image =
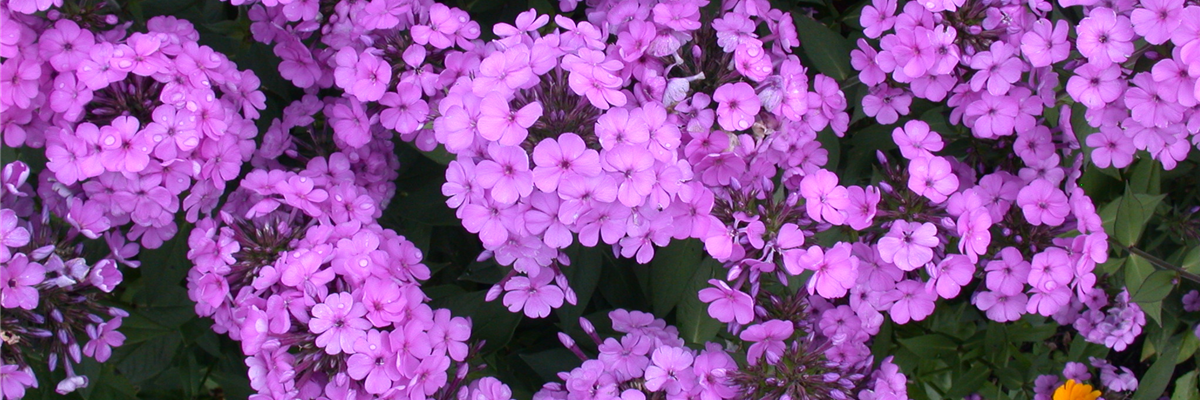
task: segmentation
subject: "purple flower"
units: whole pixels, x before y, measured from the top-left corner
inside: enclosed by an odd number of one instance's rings
[[[793,322],[780,320],[770,320],[760,324],[752,325],[738,336],[744,341],[753,342],[747,350],[747,359],[751,365],[756,365],[765,356],[766,364],[775,364],[781,359],[786,347],[785,341],[792,337],[794,330]]]
[[[532,102],[513,112],[503,96],[496,92],[492,92],[485,96],[480,104],[480,114],[478,128],[480,136],[491,141],[496,141],[505,146],[514,146],[524,141],[528,134],[528,128],[534,124],[543,113],[542,105],[538,102]]]
[[[962,287],[967,285],[972,280],[976,268],[974,263],[966,256],[952,254],[943,259],[931,272],[931,280],[929,283],[929,288],[935,288],[937,294],[943,298],[950,299],[958,296]]]
[[[29,243],[31,237],[29,231],[23,226],[17,226],[20,221],[14,210],[6,208],[0,210],[0,263],[7,263],[12,257],[11,248],[16,248],[24,246]]]
[[[1067,197],[1063,192],[1048,181],[1040,178],[1031,182],[1020,191],[1017,198],[1017,204],[1021,207],[1026,220],[1035,225],[1042,225],[1057,226],[1062,224],[1070,212],[1070,206]]]
[[[900,149],[904,157],[911,160],[914,160],[920,157],[931,157],[933,152],[942,150],[944,146],[941,135],[936,132],[931,131],[929,126],[926,122],[919,120],[912,120],[905,123],[903,128],[898,127],[893,130],[892,135],[893,140]]]
[[[744,82],[721,85],[714,93],[712,99],[718,103],[717,114],[717,119],[722,129],[732,132],[749,129],[754,122],[757,115],[761,109],[761,102],[753,87]]]
[[[878,240],[878,250],[882,260],[894,264],[902,270],[911,271],[923,266],[931,261],[933,257],[933,248],[939,244],[937,236],[938,229],[931,223],[921,223],[896,220],[886,235]]]
[[[699,298],[702,302],[709,303],[708,313],[719,321],[729,323],[736,320],[738,324],[747,324],[754,319],[754,303],[750,296],[744,292],[730,288],[725,281],[713,279],[708,282],[715,287],[706,288],[699,291]]]
[[[684,348],[663,346],[655,350],[651,356],[652,363],[645,371],[646,389],[653,391],[665,391],[668,395],[673,396],[689,391],[695,384],[694,372],[692,368],[694,357],[690,351]]]
[[[481,161],[475,168],[475,177],[482,188],[489,189],[492,198],[502,204],[514,204],[518,199],[529,195],[533,188],[533,175],[529,169],[529,156],[524,150],[518,147],[505,146],[494,143],[488,146],[488,154],[492,159]]]
[[[833,299],[845,296],[848,290],[854,286],[858,277],[859,260],[851,254],[852,246],[848,243],[840,242],[827,251],[823,251],[822,246],[812,246],[806,250],[796,249],[784,251],[784,266],[788,273],[798,276],[805,270],[814,271],[814,275],[809,280],[806,287],[810,295],[815,293],[826,299]]]
[[[595,150],[588,149],[584,141],[577,135],[573,133],[560,134],[557,139],[547,139],[540,142],[534,148],[532,158],[536,166],[533,170],[533,180],[538,189],[548,193],[554,192],[558,187],[560,181],[581,177],[593,177],[599,175],[601,171],[600,156]]]
[[[1069,22],[1060,19],[1052,26],[1050,20],[1040,19],[1032,24],[1032,28],[1023,34],[1020,46],[1022,53],[1029,62],[1032,67],[1037,68],[1046,67],[1058,62],[1066,60],[1069,56],[1070,46],[1068,40]]]
[[[972,57],[970,67],[976,70],[970,81],[971,89],[978,92],[986,85],[988,92],[994,95],[999,96],[1006,94],[1013,83],[1020,79],[1025,65],[1019,58],[1015,57],[1016,49],[1002,41],[997,41],[992,43],[989,51],[980,52]]]
[[[920,157],[913,160],[908,167],[909,176],[908,188],[917,194],[927,198],[936,204],[944,201],[959,188],[959,179],[952,171],[950,163],[944,157],[934,156],[932,157]]]
[[[83,354],[93,357],[99,362],[105,362],[112,356],[112,347],[118,347],[124,344],[126,336],[117,330],[122,325],[122,318],[118,317],[98,325],[88,325],[86,329],[88,336],[91,340],[83,347]]]
[[[800,185],[800,193],[805,199],[805,206],[809,217],[818,221],[822,220],[837,225],[842,224],[846,218],[842,211],[849,206],[848,192],[846,188],[838,185],[838,178],[836,174],[827,170],[821,169],[803,178]]]
[[[379,331],[371,328],[365,335],[358,338],[354,345],[354,354],[349,357],[346,362],[346,372],[353,379],[363,380],[363,386],[369,394],[381,394],[394,387],[394,381],[400,380],[402,376],[396,365],[395,354],[391,347],[391,342],[388,331]]]
[[[150,137],[141,132],[138,120],[128,116],[122,116],[114,119],[111,126],[105,126],[100,129],[99,144],[101,149],[100,160],[107,171],[115,172],[124,172],[137,173],[145,169],[150,160],[149,155],[154,145]]]
[[[402,82],[397,85],[396,92],[386,92],[379,101],[382,105],[387,106],[380,114],[380,122],[385,128],[393,129],[402,134],[415,132],[422,127],[430,111],[428,103],[421,97],[423,93],[420,88],[408,82]]]
[[[997,254],[1001,257],[988,262],[985,268],[987,272],[986,281],[986,287],[990,290],[1007,295],[1015,295],[1022,292],[1027,281],[1030,269],[1030,264],[1022,258],[1020,251],[1013,247],[1006,247]]]
[[[311,310],[312,318],[308,323],[309,329],[312,333],[319,335],[315,341],[315,345],[324,349],[327,354],[334,355],[342,353],[354,354],[354,342],[366,335],[365,331],[371,327],[371,323],[362,317],[367,313],[365,307],[360,303],[356,302],[350,293],[335,293],[328,296],[323,302],[315,305]]]
[[[1135,33],[1145,38],[1147,42],[1157,45],[1167,42],[1180,25],[1182,21],[1182,13],[1184,4],[1183,0],[1142,0],[1139,8],[1135,8],[1129,16]]]
[[[7,308],[21,308],[27,310],[32,310],[37,306],[39,298],[39,292],[34,286],[44,281],[46,274],[44,267],[40,264],[29,260],[24,253],[16,253],[0,270],[0,306]]]
[[[1134,50],[1133,40],[1134,31],[1129,18],[1123,15],[1119,15],[1112,9],[1100,7],[1091,10],[1078,26],[1077,48],[1082,55],[1088,58],[1089,63],[1101,67],[1107,67],[1115,63],[1125,62]]]
[[[617,191],[617,199],[624,205],[628,207],[635,207],[642,204],[646,196],[650,194],[656,182],[656,177],[652,168],[654,164],[654,159],[650,153],[642,147],[624,144],[620,144],[605,153],[602,159],[602,165],[605,171],[613,172],[617,177],[618,186]]]
[[[896,284],[895,289],[883,295],[881,300],[892,303],[889,313],[897,324],[905,324],[911,321],[920,321],[932,314],[934,307],[935,295],[926,291],[923,283],[913,280],[905,280]]]
[[[504,284],[504,289],[508,292],[504,295],[503,302],[510,312],[515,312],[523,310],[526,315],[532,318],[540,318],[548,316],[551,310],[562,306],[564,298],[564,291],[551,283],[555,275],[544,271],[533,277],[515,276]]]
[[[1025,294],[1020,292],[1009,294],[991,291],[979,291],[971,301],[982,311],[984,311],[988,318],[994,321],[1004,323],[1018,320],[1025,311],[1028,298]]]

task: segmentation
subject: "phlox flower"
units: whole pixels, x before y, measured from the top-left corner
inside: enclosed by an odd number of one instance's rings
[[[150,162],[149,155],[154,146],[149,137],[141,132],[138,120],[128,116],[122,116],[114,119],[111,125],[100,128],[99,144],[101,149],[100,160],[105,169],[112,172],[127,172],[134,173],[143,171]]]
[[[714,286],[700,290],[698,299],[709,304],[708,313],[720,322],[729,323],[735,321],[739,324],[747,324],[753,320],[754,315],[753,300],[744,292],[730,288],[725,281],[713,279],[708,282]]]
[[[846,294],[848,290],[854,286],[857,280],[859,262],[858,258],[852,255],[852,246],[848,243],[840,242],[825,252],[821,246],[811,246],[808,250],[795,249],[784,252],[784,267],[791,275],[799,275],[805,270],[815,271],[813,275],[806,285],[809,294],[818,294],[822,297],[828,299],[840,298]]]
[[[397,85],[397,91],[384,93],[379,102],[386,107],[380,112],[380,122],[385,128],[393,129],[402,134],[414,132],[422,126],[429,113],[429,105],[421,97],[423,93],[419,87],[407,82],[402,82]]]
[[[533,125],[544,111],[540,102],[532,102],[516,110],[512,110],[507,100],[497,92],[490,92],[482,100],[480,104],[480,115],[477,129],[481,137],[488,140],[497,142],[505,146],[514,146],[524,141],[528,134],[528,128]]]
[[[646,381],[646,389],[653,391],[663,391],[673,396],[690,391],[695,384],[694,372],[692,366],[695,356],[686,348],[662,346],[655,350],[651,356],[652,365],[648,366],[645,373]]]
[[[1067,252],[1060,248],[1052,247],[1033,256],[1030,266],[1028,281],[1035,288],[1045,291],[1051,291],[1069,284],[1075,274],[1075,269]]]
[[[1125,84],[1120,67],[1113,65],[1102,67],[1089,63],[1079,67],[1074,71],[1075,75],[1068,80],[1066,89],[1073,99],[1082,103],[1091,109],[1101,108],[1119,98],[1125,90]]]
[[[933,248],[939,244],[936,227],[931,223],[922,223],[897,220],[892,225],[888,233],[878,241],[878,250],[882,260],[894,264],[902,270],[911,271],[923,266],[931,261],[933,257]]]
[[[0,268],[0,306],[7,308],[21,308],[27,310],[32,310],[37,306],[39,298],[38,289],[34,286],[43,282],[46,277],[45,269],[42,264],[31,261],[24,253],[17,253]]]
[[[1024,293],[1019,292],[1008,294],[992,291],[979,291],[971,301],[982,311],[984,311],[988,318],[994,321],[1004,323],[1019,320],[1025,311],[1028,298]]]
[[[654,159],[645,148],[625,144],[621,144],[606,152],[601,160],[604,170],[617,174],[618,185],[617,192],[617,197],[624,206],[635,207],[642,204],[646,196],[650,194],[656,180],[653,169]]]
[[[515,276],[503,285],[507,292],[503,298],[503,303],[511,313],[523,310],[525,315],[532,318],[542,318],[548,316],[551,310],[562,306],[564,299],[564,293],[562,289],[552,283],[555,274],[543,271],[535,276],[530,277],[524,276]]]
[[[740,339],[749,342],[753,342],[747,350],[747,360],[752,365],[756,365],[765,355],[766,363],[775,364],[781,359],[786,347],[785,340],[789,339],[794,333],[793,322],[780,320],[770,320],[759,324],[750,326],[739,335]]]
[[[978,53],[971,58],[970,68],[977,70],[970,80],[971,90],[980,91],[986,86],[989,93],[999,96],[1007,93],[1012,84],[1020,79],[1024,68],[1024,63],[1019,58],[1015,57],[1016,49],[1001,40],[992,43],[989,50]]]
[[[1006,247],[997,254],[1001,257],[988,262],[985,268],[987,272],[985,284],[988,289],[1005,295],[1014,295],[1022,292],[1025,284],[1029,281],[1030,263],[1024,260],[1019,250],[1013,247]]]
[[[718,102],[717,119],[722,129],[732,132],[749,129],[753,123],[762,106],[761,101],[751,86],[744,82],[738,82],[723,85],[716,90],[713,95],[713,101]]]
[[[529,195],[533,189],[533,175],[529,169],[529,155],[520,147],[505,146],[494,143],[488,146],[488,154],[492,159],[481,161],[475,168],[476,178],[481,187],[490,190],[491,197],[496,201],[502,204],[514,204],[518,199]]]
[[[905,123],[903,127],[898,127],[893,130],[892,135],[893,140],[900,149],[902,154],[905,158],[910,160],[922,157],[930,157],[932,152],[941,151],[944,146],[941,135],[936,132],[931,131],[929,126],[926,122],[919,120],[912,120]]]
[[[308,324],[310,332],[319,335],[314,344],[324,349],[327,354],[334,355],[342,353],[353,354],[355,341],[366,335],[365,331],[372,326],[363,316],[367,313],[365,307],[360,303],[355,301],[351,293],[336,293],[328,295],[323,302],[316,305],[311,309],[312,317]]]
[[[809,217],[818,221],[824,221],[837,225],[842,224],[846,217],[842,210],[846,209],[849,205],[848,192],[846,188],[838,185],[838,178],[835,173],[822,169],[804,177],[801,181],[800,192],[805,199],[805,206]]]
[[[1099,67],[1107,67],[1115,63],[1124,62],[1134,51],[1133,39],[1134,30],[1128,17],[1117,14],[1113,9],[1100,7],[1091,10],[1078,26],[1077,48],[1082,55],[1088,58],[1089,63],[1094,64]]]
[[[938,156],[931,157],[920,157],[912,160],[908,167],[909,176],[908,183],[908,188],[917,194],[926,197],[935,204],[944,202],[952,194],[958,190],[959,186],[958,176],[953,173],[950,163],[945,158]]]
[[[1052,26],[1050,20],[1040,19],[1032,24],[1032,28],[1022,35],[1020,47],[1021,51],[1032,67],[1037,68],[1046,67],[1058,62],[1066,60],[1070,52],[1070,44],[1068,40],[1069,25],[1067,21],[1059,20]]]
[[[1020,191],[1017,198],[1017,203],[1021,208],[1026,220],[1035,225],[1042,225],[1057,226],[1062,224],[1070,212],[1070,208],[1067,197],[1060,189],[1044,179],[1038,179],[1031,182]]]
[[[353,379],[363,380],[363,386],[369,394],[381,394],[392,388],[395,381],[399,380],[403,377],[397,367],[395,352],[391,349],[390,332],[371,329],[364,335],[358,338],[354,345],[354,354],[349,357],[346,362],[347,367],[346,372]]]
[[[927,288],[932,289],[942,298],[950,299],[958,296],[962,287],[967,285],[973,277],[976,268],[974,263],[967,256],[952,254],[945,258],[935,266],[931,268],[931,281],[929,281]]]
[[[117,330],[122,325],[122,318],[113,318],[112,320],[95,325],[87,325],[86,331],[90,340],[85,345],[83,349],[83,354],[92,357],[99,362],[105,362],[112,356],[112,347],[118,347],[124,344],[126,336]]]
[[[934,303],[936,296],[925,289],[925,285],[921,282],[913,280],[905,280],[896,284],[895,289],[883,295],[881,300],[892,303],[889,313],[897,324],[905,324],[911,321],[920,321],[931,315],[935,307]]]

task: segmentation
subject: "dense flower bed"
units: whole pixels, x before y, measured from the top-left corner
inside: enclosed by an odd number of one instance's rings
[[[627,0],[445,4],[429,0],[233,0],[177,1],[0,0],[0,125],[4,156],[0,193],[0,400],[42,396],[297,399],[796,399],[1015,398],[1027,399],[1200,398],[1200,206],[1200,173],[1200,4],[1192,0],[966,0],[826,2]]]

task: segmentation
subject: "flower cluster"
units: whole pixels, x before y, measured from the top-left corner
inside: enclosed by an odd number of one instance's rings
[[[105,236],[113,253],[99,260],[89,260],[84,257],[85,236],[81,230],[57,217],[67,203],[77,204],[78,200],[72,197],[65,198],[53,188],[55,184],[53,174],[46,170],[36,178],[37,189],[29,182],[30,172],[29,166],[19,161],[5,165],[0,180],[0,281],[0,375],[0,397],[18,399],[23,398],[26,388],[38,386],[31,364],[36,361],[45,362],[51,372],[62,366],[66,377],[57,384],[56,392],[66,394],[88,385],[88,377],[77,373],[76,367],[85,355],[103,363],[111,357],[113,348],[123,345],[125,336],[117,330],[128,315],[124,310],[104,305],[106,298],[124,278],[117,264],[136,267],[138,262],[126,260],[138,253],[138,245],[125,243],[121,235],[111,233]]]
[[[1090,342],[1104,345],[1117,351],[1123,351],[1141,332],[1146,323],[1146,315],[1137,304],[1130,301],[1128,291],[1123,291],[1116,296],[1116,304],[1105,311],[1100,311],[1107,303],[1104,293],[1097,291],[1086,304],[1089,309],[1080,315],[1074,322],[1074,327],[1084,339]]]
[[[617,338],[600,339],[590,322],[582,318],[580,323],[599,348],[599,354],[595,359],[589,358],[567,334],[558,335],[564,344],[583,360],[583,364],[569,372],[559,372],[563,383],[549,382],[533,398],[539,400],[576,400],[599,399],[642,400],[653,398],[681,398],[734,399],[742,392],[730,377],[738,370],[737,364],[728,352],[718,344],[706,342],[704,350],[697,351],[687,347],[675,328],[647,313],[619,309],[608,313],[615,331],[624,334]]]
[[[253,72],[240,70],[225,56],[197,43],[199,35],[191,23],[171,17],[157,17],[146,22],[147,31],[128,34],[128,24],[119,25],[103,4],[49,10],[43,15],[23,15],[50,2],[14,1],[0,11],[5,21],[5,40],[0,46],[2,79],[0,102],[5,145],[45,148],[46,164],[56,182],[75,194],[78,208],[98,217],[81,222],[80,231],[93,240],[107,230],[129,225],[127,237],[153,249],[177,233],[175,218],[182,206],[191,222],[212,209],[228,182],[237,178],[255,143],[257,111],[265,108],[265,97],[258,89],[260,82]]]
[[[393,193],[397,164],[391,142],[375,141],[357,147],[336,139],[334,106],[342,100],[308,96],[286,108],[282,119],[274,121],[252,163],[257,167],[246,176],[221,209],[219,218],[200,219],[190,236],[188,258],[195,263],[188,276],[189,293],[200,315],[213,317],[215,330],[241,342],[257,398],[343,398],[363,393],[386,398],[450,398],[470,370],[464,362],[474,350],[465,342],[470,338],[471,321],[428,306],[419,282],[430,277],[430,269],[421,263],[422,254],[410,241],[375,222]]]
[[[1119,392],[1134,392],[1138,386],[1138,382],[1132,371],[1125,367],[1118,368],[1101,359],[1091,357],[1090,362],[1091,366],[1097,370],[1100,384],[1094,387],[1102,390],[1093,390],[1093,386],[1086,382],[1093,382],[1093,377],[1087,365],[1077,362],[1067,362],[1062,372],[1063,381],[1058,375],[1039,375],[1035,381],[1034,394],[1034,400],[1047,400],[1064,398],[1075,399],[1097,399],[1102,393],[1107,398],[1118,398],[1125,395]],[[1087,394],[1091,397],[1062,397],[1061,393],[1072,391],[1081,394]]]

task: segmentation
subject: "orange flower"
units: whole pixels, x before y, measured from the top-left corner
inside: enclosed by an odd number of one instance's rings
[[[1051,400],[1095,400],[1101,396],[1101,392],[1093,389],[1091,385],[1078,383],[1074,380],[1069,380],[1065,383],[1056,389]]]

